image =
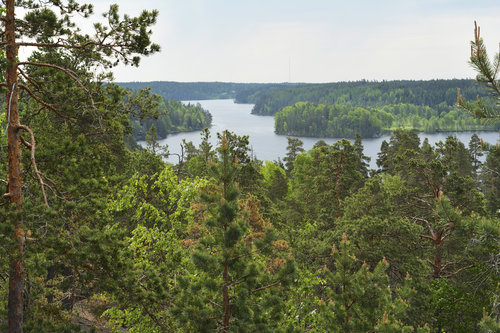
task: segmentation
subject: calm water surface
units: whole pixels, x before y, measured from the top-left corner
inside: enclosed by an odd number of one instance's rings
[[[236,104],[231,100],[204,100],[202,101],[191,101],[183,103],[199,103],[212,114],[211,141],[213,145],[217,145],[217,133],[227,129],[239,135],[248,135],[251,146],[256,157],[261,160],[269,160],[273,161],[286,156],[287,136],[274,134],[274,118],[270,116],[259,116],[250,114],[253,104]],[[169,135],[158,143],[168,145],[170,153],[180,153],[182,140],[192,141],[196,147],[201,141],[200,131]],[[382,141],[389,140],[390,136],[384,136],[377,138],[363,139],[364,153],[371,158],[370,167],[376,169],[376,160]],[[422,142],[426,137],[432,145],[440,141],[444,141],[448,135],[454,135],[467,146],[471,137],[474,132],[431,133],[419,133]],[[304,147],[307,151],[319,140],[323,140],[330,145],[340,139],[336,138],[319,138],[299,137],[304,143]],[[498,132],[491,132],[476,132],[485,142],[496,143],[500,137]],[[177,157],[172,155],[170,162],[177,163]]]

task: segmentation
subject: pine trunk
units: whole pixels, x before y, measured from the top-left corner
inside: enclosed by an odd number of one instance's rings
[[[22,215],[22,201],[21,158],[21,153],[18,129],[19,124],[18,105],[17,64],[17,47],[15,37],[15,18],[14,14],[15,0],[6,0],[5,32],[6,40],[6,59],[7,61],[6,82],[8,86],[7,96],[8,116],[9,120],[8,127],[8,193],[12,216],[14,216],[13,220],[15,245],[11,247],[10,254],[9,294],[8,297],[8,333],[18,333],[23,331],[23,303],[24,275],[23,269],[24,249],[24,244],[25,240],[24,235]]]
[[[228,288],[229,281],[228,270],[228,265],[226,261],[224,264],[223,281],[224,279],[223,294],[223,310],[224,308],[223,326],[222,331],[227,333],[229,329],[230,311],[229,293]]]

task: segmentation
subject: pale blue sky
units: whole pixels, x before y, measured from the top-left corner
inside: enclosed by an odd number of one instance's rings
[[[145,81],[158,80],[181,81],[282,82],[330,82],[365,79],[370,80],[474,78],[474,72],[467,63],[470,52],[469,43],[473,36],[473,21],[477,20],[491,55],[497,51],[500,40],[500,1],[480,0],[373,0],[369,1],[355,0],[345,1],[329,0],[146,0],[117,0],[122,12],[137,14],[143,9],[158,9],[160,13],[157,25],[153,28],[155,41],[161,45],[162,53],[143,59],[140,68],[119,68],[114,72],[118,81]],[[96,12],[104,10],[112,1],[97,1]]]

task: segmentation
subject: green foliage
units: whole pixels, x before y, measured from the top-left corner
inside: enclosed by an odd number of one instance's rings
[[[306,154],[304,153],[297,156],[292,174],[292,197],[297,200],[297,208],[302,207],[304,214],[303,218],[307,220],[331,221],[340,216],[343,210],[342,200],[362,186],[364,179],[362,172],[359,167],[361,165],[360,158],[350,141],[343,139],[330,146],[323,146],[314,148]]]
[[[23,215],[0,202],[0,258],[8,258],[14,245],[12,221],[24,218],[26,243],[24,266],[27,278],[24,293],[24,331],[29,332],[70,332],[108,329],[133,332],[251,331],[259,332],[300,331],[379,332],[498,332],[500,243],[498,218],[500,157],[498,146],[483,145],[474,135],[468,148],[452,136],[432,147],[427,140],[421,143],[416,132],[396,128],[389,142],[384,142],[377,162],[380,173],[369,172],[359,135],[353,143],[344,139],[330,146],[320,141],[306,153],[299,138],[288,138],[286,172],[281,162],[263,164],[252,155],[248,137],[225,131],[219,135],[220,147],[214,149],[209,142],[210,132],[205,128],[199,147],[185,141],[185,159],[175,167],[167,166],[158,154],[157,137],[176,121],[184,128],[196,124],[195,117],[187,116],[186,107],[202,113],[197,107],[170,100],[165,105],[147,89],[133,94],[114,84],[102,84],[95,70],[99,64],[113,65],[116,59],[95,45],[91,50],[72,50],[69,43],[64,50],[35,51],[29,60],[66,68],[79,77],[79,83],[55,67],[24,65],[30,79],[22,84],[42,83],[34,90],[57,109],[44,112],[27,92],[21,92],[20,117],[36,134],[36,162],[41,174],[34,172],[30,155],[23,154]],[[329,115],[351,117],[358,127],[363,117],[391,115],[394,126],[457,126],[457,115],[449,109],[453,83],[463,84],[471,94],[477,90],[467,81],[357,83],[326,85],[198,85],[202,94],[218,94],[231,87],[244,100],[268,99],[267,108],[281,101],[310,97],[314,102],[295,105],[315,120],[318,132]],[[88,37],[72,33],[64,12],[60,15],[42,6],[27,11],[25,33],[35,41],[88,41]],[[155,50],[138,20],[128,17],[122,21],[136,29],[128,35],[113,6],[107,14],[118,31],[115,41],[134,41],[143,55]],[[151,148],[128,152],[123,138],[131,133],[130,120],[143,123]],[[6,330],[9,260],[0,260],[0,331]],[[71,2],[60,5],[70,13],[90,14],[92,7]],[[37,174],[42,178],[50,208],[46,209]],[[139,21],[152,23],[157,16],[145,13]],[[28,0],[17,4],[29,7],[43,5]],[[481,153],[487,154],[483,165],[478,161]],[[287,130],[294,124],[288,120],[282,124]],[[98,35],[107,29],[97,24]],[[0,163],[0,169],[5,175],[7,166]],[[361,102],[371,104],[361,111]],[[165,106],[170,112],[164,119]]]
[[[215,158],[215,152],[212,148],[212,144],[208,141],[211,135],[209,130],[205,127],[200,134],[201,138],[201,141],[198,148],[193,150],[188,154],[186,164],[187,162],[187,170],[188,174],[195,175],[202,177],[208,177],[209,173],[210,166],[210,161],[213,161]],[[189,143],[186,143],[186,147]]]
[[[371,108],[360,107],[349,104],[336,104],[332,105],[318,104],[311,102],[297,102],[296,104],[282,108],[275,115],[275,131],[279,134],[320,137],[347,137],[353,138],[357,132],[364,137],[376,137],[394,128],[410,128],[416,130],[428,132],[445,131],[490,130],[500,129],[500,122],[484,123],[466,114],[453,110],[441,113],[427,106],[421,106],[409,104],[384,105],[383,107]]]
[[[486,206],[488,213],[492,215],[497,214],[500,208],[500,148],[497,144],[497,146],[491,146],[487,149],[488,151],[488,155],[480,173],[480,177],[482,181],[483,192],[487,200]]]
[[[203,109],[199,103],[195,105],[189,103],[186,105],[176,100],[172,99],[159,104],[160,111],[155,118],[151,118],[142,119],[135,117],[131,118],[132,133],[135,140],[144,140],[150,128],[154,125],[159,139],[163,139],[169,134],[186,131],[200,130],[207,127],[210,127],[212,118],[211,114],[207,111]]]
[[[382,128],[387,128],[391,126],[392,120],[391,115],[381,111],[363,109],[365,108],[340,105],[328,105],[305,102],[299,102],[291,106],[285,107],[275,114],[275,130],[277,134],[281,134],[303,136],[328,137],[354,137],[358,132],[364,137],[373,137],[381,134]]]
[[[417,272],[422,272],[423,264],[417,259],[424,254],[419,243],[423,228],[407,219],[397,216],[397,205],[404,193],[404,184],[399,177],[392,177],[385,174],[383,178],[375,177],[370,179],[351,197],[346,198],[344,202],[345,211],[343,216],[340,220],[332,238],[340,241],[342,233],[346,235],[358,250],[358,259],[373,267],[385,257],[388,264],[386,272],[390,278],[391,285],[401,285],[407,272],[411,272],[417,277]]]
[[[235,181],[240,168],[237,161],[238,152],[223,132],[220,149],[221,161],[211,167],[216,184],[213,190],[203,194],[206,205],[206,218],[200,222],[203,228],[200,237],[194,241],[196,245],[192,258],[194,266],[200,271],[199,276],[181,280],[183,290],[180,303],[173,313],[192,330],[201,331],[219,330],[226,331],[272,331],[277,328],[281,314],[280,299],[293,268],[292,262],[278,257],[272,257],[272,248],[286,250],[286,244],[276,239],[271,229],[258,213],[258,207],[254,199],[245,202],[247,212],[240,212],[239,192]]]
[[[303,146],[303,142],[300,140],[301,139],[288,137],[287,140],[288,140],[288,144],[286,148],[287,149],[287,153],[284,159],[283,160],[285,163],[287,175],[290,177],[292,173],[295,159],[299,153],[304,152]]]
[[[481,293],[465,292],[461,288],[449,280],[439,279],[432,282],[431,287],[433,291],[431,302],[434,312],[437,327],[444,331],[463,332],[468,332],[473,331],[477,323],[477,319],[482,315],[482,306],[485,300],[482,297]]]
[[[193,223],[193,211],[190,207],[200,190],[207,185],[206,181],[198,179],[192,180],[185,180],[178,184],[177,177],[169,166],[151,180],[149,177],[136,175],[116,194],[115,199],[109,202],[106,213],[123,229],[128,231],[125,239],[126,247],[121,253],[130,265],[127,272],[121,272],[123,275],[116,279],[117,285],[111,294],[117,304],[106,310],[103,314],[114,328],[127,328],[132,332],[154,332],[165,331],[167,327],[173,330],[176,326],[176,322],[171,316],[168,304],[174,301],[178,292],[177,281],[190,266],[189,255],[182,245],[183,237]],[[148,313],[148,317],[144,319],[143,312]]]
[[[392,81],[374,82],[360,81],[296,86],[273,90],[260,94],[251,113],[266,115],[275,115],[275,131],[281,134],[321,137],[353,137],[358,132],[364,137],[374,137],[383,132],[397,128],[408,128],[428,132],[444,131],[495,130],[500,129],[500,121],[485,123],[459,111],[454,106],[456,99],[456,92],[459,88],[467,99],[485,95],[472,80],[433,80],[431,81]],[[487,100],[483,104],[492,103]]]
[[[474,22],[475,26],[474,35],[474,39],[471,43],[471,49],[470,64],[477,71],[476,81],[486,87],[492,98],[497,103],[491,103],[478,96],[475,103],[469,102],[470,97],[462,96],[461,90],[458,90],[458,98],[457,102],[458,106],[467,111],[475,117],[481,119],[495,119],[500,118],[500,114],[498,112],[498,102],[500,98],[500,90],[499,81],[497,77],[500,64],[500,53],[496,54],[492,63],[488,56],[486,48],[483,40],[480,35],[480,28],[478,27],[476,22]]]
[[[262,165],[261,172],[263,175],[265,188],[267,193],[266,194],[269,199],[274,202],[284,199],[284,198],[288,191],[288,185],[287,181],[286,172],[281,167],[274,163],[267,160],[263,166]]]
[[[391,289],[386,271],[388,267],[387,261],[383,259],[371,270],[366,263],[360,263],[353,253],[353,249],[350,243],[344,235],[338,249],[334,246],[331,253],[335,269],[326,271],[327,297],[324,301],[324,305],[321,314],[321,327],[326,331],[357,332],[364,332],[383,328],[384,331],[393,331],[412,332],[413,328],[404,326],[400,319],[404,317],[408,307],[407,299],[411,296],[410,277],[406,277],[402,288],[396,291]],[[393,293],[397,294],[394,298]]]
[[[309,102],[328,105],[349,105],[367,108],[380,108],[386,105],[408,104],[419,106],[427,106],[433,109],[438,110],[439,114],[449,112],[456,102],[457,88],[460,88],[466,98],[474,98],[478,95],[485,96],[479,87],[471,80],[441,80],[419,81],[393,81],[371,82],[363,80],[362,81],[304,85],[282,89],[263,94],[258,99],[252,112],[256,114],[273,115],[284,107],[293,105],[298,102]]]

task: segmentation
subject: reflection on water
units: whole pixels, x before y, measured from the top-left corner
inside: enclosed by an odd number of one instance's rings
[[[236,104],[231,100],[204,100],[202,101],[189,101],[193,103],[199,103],[212,114],[211,141],[213,145],[217,145],[217,133],[227,129],[239,135],[248,135],[250,143],[256,157],[261,160],[276,160],[285,156],[288,137],[274,134],[274,118],[270,116],[259,116],[250,114],[253,104]],[[201,142],[200,131],[181,133],[170,135],[165,140],[160,140],[160,144],[167,144],[171,153],[180,153],[182,140],[191,141],[197,146]],[[370,167],[376,169],[376,160],[382,141],[389,140],[390,135],[376,138],[363,139],[364,153],[371,158]],[[454,135],[467,146],[471,136],[474,132],[449,132],[431,134],[419,133],[421,140],[427,137],[431,146],[437,142],[445,140],[447,136]],[[323,140],[327,143],[332,144],[340,139],[300,137],[306,150],[310,149],[319,140]],[[484,141],[494,144],[499,138],[499,132],[476,132]],[[172,156],[168,161],[177,163],[177,156]]]

